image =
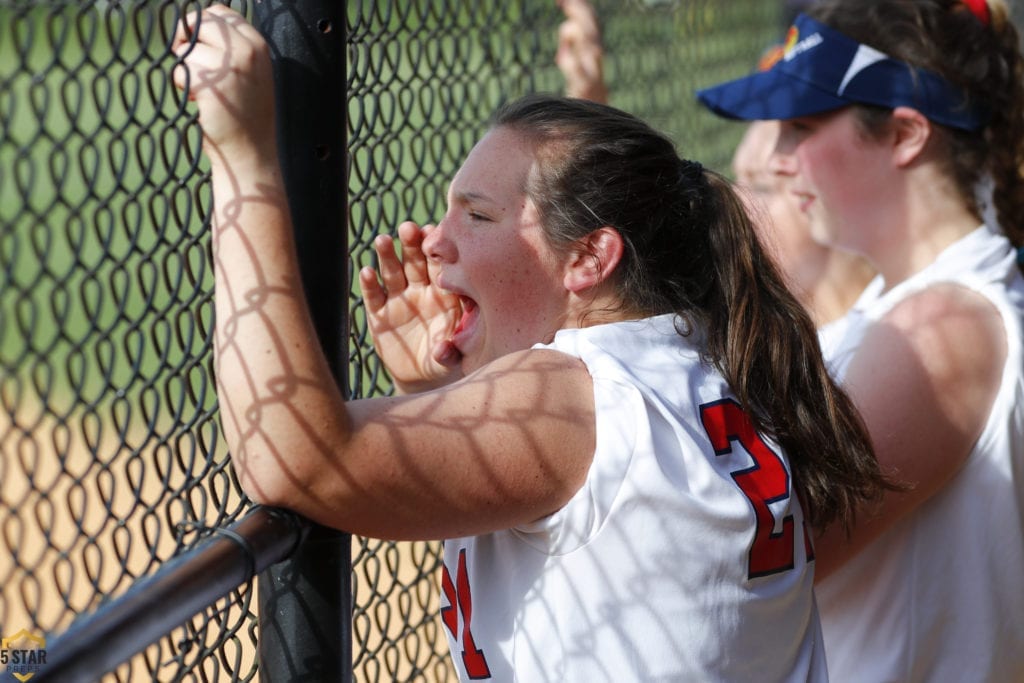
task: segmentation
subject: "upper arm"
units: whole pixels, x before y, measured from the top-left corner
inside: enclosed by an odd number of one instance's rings
[[[470,535],[516,526],[558,510],[582,485],[594,454],[595,423],[592,381],[582,361],[556,351],[530,350],[505,356],[459,382],[431,392],[409,396],[361,400],[334,407],[334,415],[327,413],[291,463],[264,460],[265,470],[253,473],[271,490],[272,503],[295,509],[319,522],[361,534],[389,538],[441,538]]]
[[[849,539],[841,528],[828,529],[817,542],[817,575],[821,579],[902,518],[915,510],[943,487],[962,466],[984,426],[999,385],[1007,351],[1004,325],[997,310],[983,296],[958,285],[946,284],[931,287],[901,302],[867,332],[849,367],[843,383],[863,417],[883,471],[909,488],[905,491],[887,493],[879,505],[860,511]]]

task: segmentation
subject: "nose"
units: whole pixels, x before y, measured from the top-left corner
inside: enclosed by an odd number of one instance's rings
[[[429,260],[436,262],[454,262],[456,251],[453,242],[449,239],[447,217],[443,219],[435,225],[424,225],[423,230],[424,234],[421,248]]]
[[[795,154],[791,151],[780,150],[778,144],[768,159],[768,170],[775,175],[792,176],[796,174],[798,166]]]
[[[788,134],[788,126],[783,125],[776,140],[775,145],[768,159],[768,169],[774,174],[778,175],[791,176],[795,175],[798,169],[798,164],[796,156],[796,142],[791,134]]]

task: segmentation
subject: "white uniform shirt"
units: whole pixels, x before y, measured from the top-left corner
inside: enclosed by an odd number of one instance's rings
[[[983,226],[947,248],[931,266],[883,294],[880,278],[870,284],[845,320],[822,331],[822,346],[837,377],[841,380],[868,326],[909,295],[937,282],[956,282],[983,294],[1000,313],[1007,331],[1007,357],[999,390],[983,431],[958,475],[942,490],[911,515],[894,526],[817,587],[831,678],[844,683],[928,682],[943,683],[1018,683],[1024,680],[1024,354],[1022,350],[1024,311],[1024,281],[1016,264],[1014,250],[1005,238]]]
[[[762,442],[749,430],[723,378],[699,360],[691,342],[676,333],[671,315],[560,332],[548,347],[582,358],[593,378],[596,407],[597,449],[585,484],[563,509],[530,525],[477,537],[445,541],[442,616],[460,680],[522,681],[532,683],[663,681],[826,681],[802,511],[790,487],[789,466],[777,447]],[[754,500],[762,519],[757,526]]]

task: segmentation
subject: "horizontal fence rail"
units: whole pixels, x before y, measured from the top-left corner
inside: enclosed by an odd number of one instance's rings
[[[243,518],[227,528],[213,530],[213,535],[202,544],[165,562],[156,573],[137,582],[125,593],[91,613],[76,619],[68,629],[55,638],[47,640],[45,663],[31,678],[38,683],[91,683],[147,647],[272,565],[288,558],[301,543],[310,526],[306,520],[288,511],[257,506]],[[2,672],[0,678],[3,683],[24,682],[11,673]]]

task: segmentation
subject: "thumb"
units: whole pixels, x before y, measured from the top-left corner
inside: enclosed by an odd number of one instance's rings
[[[452,368],[458,366],[462,359],[462,353],[454,346],[450,340],[444,340],[435,346],[432,354],[434,361],[446,368]]]

